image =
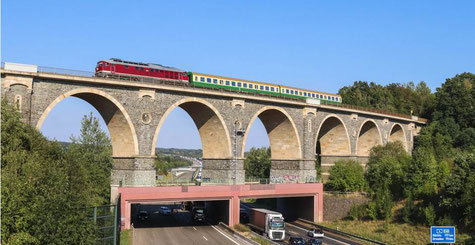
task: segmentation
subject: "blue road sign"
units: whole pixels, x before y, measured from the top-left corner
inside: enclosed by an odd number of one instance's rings
[[[455,233],[455,227],[451,226],[432,226],[431,229],[431,243],[455,243],[455,238],[456,234]]]

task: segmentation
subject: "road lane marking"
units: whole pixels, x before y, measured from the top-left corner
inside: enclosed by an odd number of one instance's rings
[[[198,230],[194,227],[192,228],[196,231]]]
[[[326,238],[342,244],[347,245],[351,245],[351,244],[340,241],[333,238],[331,238],[327,236],[323,237]],[[286,223],[286,224],[299,229],[304,231],[307,232],[307,230],[298,226],[288,223]]]
[[[241,245],[235,241],[223,232],[214,226],[212,225],[210,226],[213,228],[221,234],[227,238],[235,244],[237,245]]]
[[[202,236],[207,242],[208,240],[205,236]]]

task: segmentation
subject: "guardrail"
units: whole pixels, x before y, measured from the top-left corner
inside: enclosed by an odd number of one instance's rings
[[[218,179],[202,178],[202,180],[200,181],[188,179],[164,180],[157,180],[156,183],[157,186],[168,186],[191,185],[220,185],[233,184],[233,179]],[[267,178],[249,178],[244,180],[244,184],[248,185],[276,184],[298,183],[302,184],[307,183],[321,183],[321,179],[304,179],[288,181],[278,182],[271,182],[271,179]]]
[[[375,244],[386,245],[386,243],[385,243],[367,238],[357,235],[341,231],[324,226],[310,221],[304,219],[298,218],[298,221],[300,221],[309,225],[311,225],[315,227],[319,227],[320,229],[328,231],[332,233],[348,237],[353,238],[355,238],[366,242],[370,242]]]
[[[211,90],[226,91],[257,96],[263,96],[296,101],[303,101],[299,99],[289,97],[265,94],[242,91],[237,91],[233,89],[217,88],[196,85],[184,82],[178,82],[173,80],[149,78],[145,77],[136,77],[124,76],[116,73],[113,77],[97,77],[103,79],[118,80],[140,82],[156,84],[188,87]],[[412,119],[412,115],[408,115],[399,113],[391,112],[385,110],[358,106],[348,104],[338,103],[323,100],[321,103],[323,105],[363,111],[370,112],[404,118],[408,119]],[[77,70],[60,68],[41,66],[37,66],[38,72],[54,74],[77,76],[92,78],[96,78],[95,72]],[[424,123],[426,123],[428,119],[418,118],[417,121]],[[4,70],[5,62],[1,62],[1,68]]]

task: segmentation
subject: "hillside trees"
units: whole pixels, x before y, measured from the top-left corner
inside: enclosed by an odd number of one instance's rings
[[[79,191],[85,191],[88,196],[88,203],[85,205],[92,206],[105,205],[110,203],[110,179],[113,161],[112,156],[112,147],[109,139],[105,132],[100,128],[98,119],[93,117],[92,113],[87,116],[84,116],[81,123],[81,134],[77,137],[71,136],[72,145],[70,143],[67,155],[67,159],[70,164],[74,164],[85,176],[86,181]]]
[[[17,111],[3,100],[1,110],[1,129],[2,143],[1,147],[2,153],[1,163],[2,171],[1,179],[2,185],[1,199],[2,209],[1,239],[3,244],[95,244],[95,229],[84,208],[84,202],[88,197],[86,192],[77,192],[74,186],[78,187],[86,183],[85,176],[81,172],[77,165],[69,163],[62,148],[58,143],[49,141],[33,128],[22,123]]]

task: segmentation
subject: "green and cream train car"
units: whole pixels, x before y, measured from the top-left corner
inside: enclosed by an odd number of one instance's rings
[[[334,94],[315,91],[303,89],[287,86],[241,79],[212,75],[194,72],[189,72],[189,82],[194,85],[200,87],[220,88],[223,89],[237,91],[241,91],[264,94],[301,99],[311,99],[335,103],[342,103],[341,96]]]

